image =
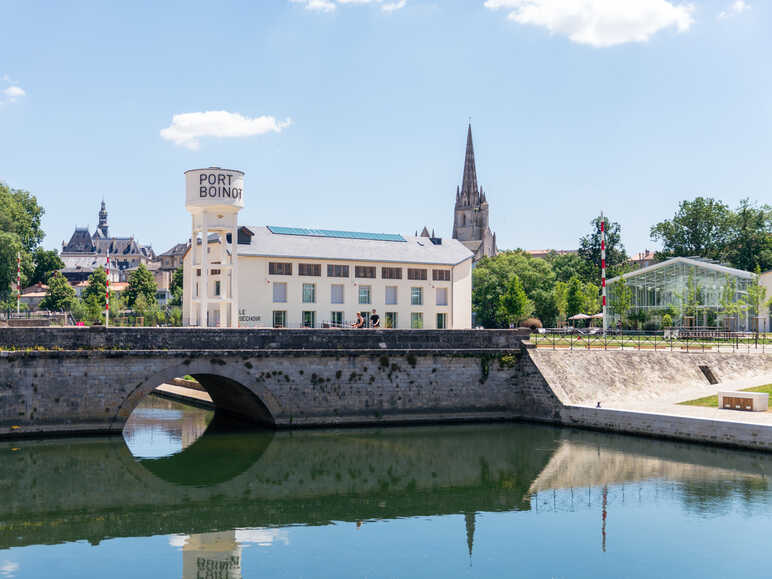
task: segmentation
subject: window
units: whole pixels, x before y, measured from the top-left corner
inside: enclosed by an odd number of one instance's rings
[[[302,286],[302,303],[316,303],[315,292],[316,285],[304,283]]]
[[[221,294],[221,282],[218,280],[215,281],[214,290],[214,295],[216,296],[220,296]]]
[[[316,311],[302,311],[302,323],[303,327],[308,328],[314,328],[316,324]]]
[[[423,305],[423,287],[411,287],[411,305]]]
[[[397,312],[385,312],[385,328],[397,328]]]
[[[372,266],[355,266],[355,278],[376,278],[376,267]]]
[[[287,303],[287,283],[278,282],[273,284],[273,303]]]
[[[330,321],[332,327],[343,327],[343,311],[331,311],[331,317]]]
[[[344,304],[344,284],[331,284],[331,295],[330,302],[333,304]]]
[[[448,306],[448,288],[436,288],[436,305],[441,306]]]
[[[385,305],[395,305],[398,303],[397,296],[397,286],[385,286]]]
[[[210,272],[211,275],[219,275],[221,274],[221,270],[219,269],[211,269]]]
[[[201,275],[201,269],[199,268],[197,268],[196,273],[197,277],[200,277]]]
[[[196,282],[195,287],[195,296],[193,297],[198,297],[199,295],[199,286],[198,282]]]
[[[423,329],[423,313],[419,312],[411,312],[411,329]]]
[[[358,304],[371,304],[371,286],[359,286],[359,297]]]
[[[447,329],[447,314],[445,313],[438,313],[437,316],[437,329]]]
[[[286,328],[286,322],[287,312],[285,311],[273,311],[273,328]]]
[[[381,267],[381,274],[382,279],[402,279],[402,268],[394,267]]]
[[[298,276],[310,276],[321,277],[321,264],[312,264],[302,263],[298,265]]]
[[[274,275],[292,275],[292,263],[274,262],[269,262],[269,274]]]
[[[450,270],[439,269],[432,269],[432,277],[433,281],[450,281]]]
[[[408,280],[427,280],[427,269],[422,269],[408,268]]]
[[[349,278],[349,265],[343,265],[327,264],[327,277],[340,277]]]

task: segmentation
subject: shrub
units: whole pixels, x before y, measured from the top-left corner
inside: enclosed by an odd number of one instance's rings
[[[519,323],[520,327],[526,327],[534,331],[538,329],[543,327],[542,322],[537,318],[532,317],[524,320]]]

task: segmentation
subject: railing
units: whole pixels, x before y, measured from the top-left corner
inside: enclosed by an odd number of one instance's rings
[[[659,333],[609,331],[604,335],[602,330],[594,328],[581,330],[561,328],[542,330],[538,333],[531,334],[530,343],[537,348],[546,348],[556,350],[636,350],[702,352],[742,351],[762,353],[772,352],[772,334],[756,334],[752,332],[696,331],[687,328],[665,334]]]

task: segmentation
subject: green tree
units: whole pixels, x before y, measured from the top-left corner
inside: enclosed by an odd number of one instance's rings
[[[30,253],[39,245],[44,236],[41,226],[41,221],[44,210],[38,204],[34,195],[24,190],[9,188],[5,183],[0,183],[0,231],[12,233],[17,236],[25,252]]]
[[[504,292],[499,299],[499,304],[500,316],[505,319],[510,326],[515,326],[523,319],[529,316],[533,309],[533,304],[528,298],[518,275],[513,274],[508,282]]]
[[[552,291],[540,289],[535,290],[532,295],[532,300],[534,308],[534,314],[542,323],[544,327],[556,327],[560,312],[554,287]]]
[[[50,276],[54,273],[64,268],[64,263],[60,258],[56,250],[47,250],[39,247],[33,252],[32,257],[34,264],[34,268],[30,284],[41,283],[47,283]]]
[[[671,315],[669,313],[665,313],[662,317],[662,324],[664,328],[669,328],[673,326],[673,323]]]
[[[105,270],[100,266],[92,272],[88,279],[88,284],[82,293],[81,298],[86,302],[92,302],[92,308],[97,305],[100,309],[104,309],[107,289],[106,284],[107,278]]]
[[[585,260],[576,253],[563,254],[559,254],[555,251],[551,251],[544,259],[550,264],[555,275],[556,280],[562,282],[568,282],[572,277],[577,276],[584,281],[590,281],[584,277],[587,272]]]
[[[624,277],[620,277],[617,281],[608,286],[609,292],[609,301],[608,305],[611,313],[619,317],[623,324],[632,306],[632,290],[627,283]]]
[[[183,295],[183,281],[184,277],[183,272],[183,268],[179,267],[174,271],[170,286],[170,290],[172,297],[170,304],[172,306],[181,306]]]
[[[746,198],[741,201],[732,218],[732,230],[727,249],[727,256],[732,266],[747,271],[755,271],[757,267],[763,270],[772,269],[772,208],[768,205],[758,206]]]
[[[659,260],[677,256],[697,256],[720,260],[726,257],[727,247],[732,235],[733,215],[726,203],[714,199],[698,196],[692,201],[685,200],[680,203],[677,211],[672,219],[663,221],[651,227],[650,234],[652,240],[659,242],[663,245],[662,251],[657,253]]]
[[[592,315],[600,312],[602,308],[600,296],[600,287],[590,282],[585,282],[582,287],[583,301],[583,311],[587,314]]]
[[[566,310],[565,312],[567,319],[579,313],[583,313],[582,310],[585,304],[585,298],[583,285],[578,276],[574,276],[568,283],[566,295]]]
[[[597,217],[591,221],[592,229],[591,233],[582,237],[579,241],[578,255],[584,263],[584,280],[599,284],[601,280],[601,242],[602,238],[600,228],[601,218]],[[608,218],[604,216],[606,235],[606,263],[607,277],[611,278],[624,273],[628,257],[621,240],[621,226],[615,222],[610,222]]]
[[[566,320],[567,306],[567,301],[568,283],[562,281],[558,281],[553,288],[552,292],[554,299],[554,301],[558,311],[558,318],[561,322]]]
[[[21,252],[22,257],[21,280],[21,287],[27,287],[29,278],[28,275],[30,258],[28,253],[24,252],[20,239],[16,234],[3,231],[0,231],[0,299],[6,299],[15,298],[16,292],[11,289],[13,284],[15,288],[17,275],[17,255]]]
[[[178,327],[182,325],[182,311],[180,307],[171,307],[168,313],[169,315],[169,323],[173,326]]]
[[[681,296],[681,303],[682,325],[684,317],[693,319],[694,325],[700,325],[697,316],[699,312],[699,308],[703,303],[703,293],[701,285],[696,281],[694,268],[690,268],[685,289],[685,294]]]
[[[505,327],[510,323],[500,307],[501,297],[505,292],[513,275],[517,275],[529,299],[533,302],[537,302],[547,310],[549,305],[540,292],[551,292],[555,282],[555,276],[549,263],[545,260],[532,257],[521,250],[503,251],[494,257],[481,259],[473,270],[473,307],[477,324],[490,328]],[[537,310],[537,316],[545,313]]]
[[[143,295],[146,307],[156,303],[156,297],[157,287],[152,273],[146,268],[144,264],[140,264],[138,268],[130,274],[128,282],[128,287],[126,291],[126,300],[128,307],[136,310],[136,302],[139,297]]]
[[[69,311],[75,298],[75,292],[61,273],[58,272],[50,278],[46,295],[40,304],[40,308],[44,310],[55,311]]]
[[[766,300],[766,287],[760,284],[760,277],[761,271],[758,264],[755,269],[755,274],[747,289],[749,311],[757,334],[759,330],[759,317]]]

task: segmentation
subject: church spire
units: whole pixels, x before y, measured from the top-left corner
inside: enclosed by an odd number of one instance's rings
[[[468,124],[468,129],[465,158],[461,192],[461,197],[467,199],[470,205],[477,203],[478,188],[472,136],[471,123]]]

